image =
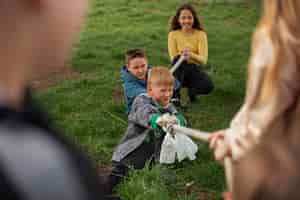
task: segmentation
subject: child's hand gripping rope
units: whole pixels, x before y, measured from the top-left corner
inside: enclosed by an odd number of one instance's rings
[[[167,114],[164,114],[157,119],[156,122],[164,131],[166,131],[168,126],[172,125],[179,124],[179,122],[175,115],[170,115],[169,113],[165,113]]]
[[[160,159],[160,163],[164,163],[169,164],[174,163],[176,159],[180,162],[186,158],[193,160],[197,157],[195,155],[198,150],[198,148],[196,144],[187,136],[183,134],[176,134],[175,132],[171,131],[170,127],[175,126],[179,126],[179,121],[175,115],[166,114],[164,115],[163,115],[157,120],[160,125],[162,128],[166,133],[164,140],[161,147]]]

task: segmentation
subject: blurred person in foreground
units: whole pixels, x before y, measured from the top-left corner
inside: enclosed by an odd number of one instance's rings
[[[284,184],[286,186],[293,182],[299,182],[297,175],[292,179],[290,174],[295,174],[293,170],[286,174],[279,171],[284,168],[293,169],[299,165],[296,160],[299,160],[299,153],[294,153],[299,151],[299,136],[300,102],[299,98],[300,90],[300,30],[299,26],[300,16],[299,10],[300,4],[299,0],[263,0],[264,12],[257,28],[254,34],[252,45],[252,53],[248,68],[248,78],[246,96],[244,103],[240,110],[233,119],[229,128],[225,130],[215,132],[212,136],[210,145],[215,151],[216,159],[221,161],[227,156],[232,157],[234,165],[232,171],[234,175],[233,188],[233,198],[246,200],[255,199],[274,199],[272,195],[279,196],[276,199],[296,199],[283,195],[289,191],[283,189],[283,194],[278,195],[282,190],[275,190]],[[254,167],[258,166],[265,162],[266,164],[262,170],[273,176],[260,176],[261,172],[254,173],[249,170],[247,172],[245,163]],[[241,194],[240,190],[243,184],[248,182],[249,186],[245,186]],[[263,149],[267,152],[259,156],[259,152]],[[274,146],[282,149],[282,153],[275,148]],[[266,165],[273,166],[273,168],[268,169]],[[257,197],[264,192],[264,196]],[[282,163],[285,159],[287,163]],[[244,196],[240,196],[243,192]],[[253,184],[250,188],[250,183]],[[262,158],[268,156],[263,160]]]
[[[52,200],[57,199],[66,200],[103,199],[100,182],[95,171],[87,158],[72,144],[65,139],[52,125],[47,116],[32,99],[29,84],[33,77],[44,75],[58,67],[63,65],[70,52],[74,37],[78,31],[83,20],[88,0],[62,0],[58,1],[48,0],[1,0],[0,5],[0,41],[1,45],[0,52],[0,169],[0,193],[1,199],[14,200]]]

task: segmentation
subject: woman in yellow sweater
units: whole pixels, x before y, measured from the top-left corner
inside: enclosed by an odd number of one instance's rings
[[[180,81],[182,86],[188,88],[188,94],[191,102],[196,101],[196,94],[209,94],[213,89],[213,84],[211,80],[207,74],[203,71],[202,66],[207,63],[208,54],[208,50],[207,37],[201,25],[197,15],[194,8],[189,4],[184,4],[178,8],[175,15],[170,22],[170,31],[168,37],[168,49],[169,55],[173,64],[176,62],[181,55],[184,56],[185,60],[178,69],[174,72],[174,76]]]

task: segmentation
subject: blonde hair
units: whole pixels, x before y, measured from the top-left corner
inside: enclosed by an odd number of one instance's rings
[[[173,86],[175,81],[173,76],[169,70],[165,67],[159,66],[155,67],[153,67],[153,68],[149,70],[147,81],[147,87],[164,86]]]
[[[269,62],[267,70],[265,74],[264,81],[262,87],[262,91],[261,98],[265,98],[275,91],[273,89],[279,88],[280,68],[287,68],[296,66],[297,72],[300,72],[298,69],[298,64],[300,67],[300,28],[299,24],[300,18],[300,0],[264,0],[263,5],[264,7],[262,17],[257,27],[253,40],[252,52],[255,52],[256,48],[255,40],[261,30],[266,30],[269,37],[272,43],[273,49],[274,49],[272,57],[273,61]]]
[[[233,199],[241,199],[245,200],[260,199],[299,199],[300,193],[296,186],[300,184],[300,177],[298,171],[300,165],[299,158],[299,136],[298,132],[299,128],[299,102],[298,95],[300,87],[299,82],[300,78],[300,29],[299,25],[300,17],[300,0],[264,0],[264,11],[261,19],[253,38],[252,54],[254,55],[261,42],[270,38],[272,45],[272,53],[271,60],[267,64],[262,83],[261,90],[253,99],[260,97],[256,103],[262,106],[257,108],[262,110],[265,105],[263,100],[273,98],[272,101],[277,101],[275,105],[279,106],[283,103],[285,106],[283,111],[272,113],[274,118],[265,129],[258,144],[248,153],[237,162],[234,167],[234,184]],[[252,170],[249,166],[255,165],[256,170]],[[294,100],[289,103],[285,103],[290,99]],[[254,123],[261,123],[254,119]],[[248,67],[251,74],[251,66]],[[284,108],[274,108],[279,110]],[[260,32],[267,33],[262,35]],[[278,188],[279,183],[282,187]],[[269,37],[267,38],[258,38],[260,37]]]

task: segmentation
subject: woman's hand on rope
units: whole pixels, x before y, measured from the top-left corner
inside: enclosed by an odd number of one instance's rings
[[[216,160],[222,163],[223,163],[225,157],[230,156],[231,156],[231,151],[228,144],[226,143],[225,138],[225,130],[220,130],[213,133],[212,134],[209,138],[209,145],[210,149],[214,150],[214,155]]]
[[[192,53],[190,49],[186,48],[182,50],[181,55],[186,59],[184,60],[188,60],[191,56]]]

